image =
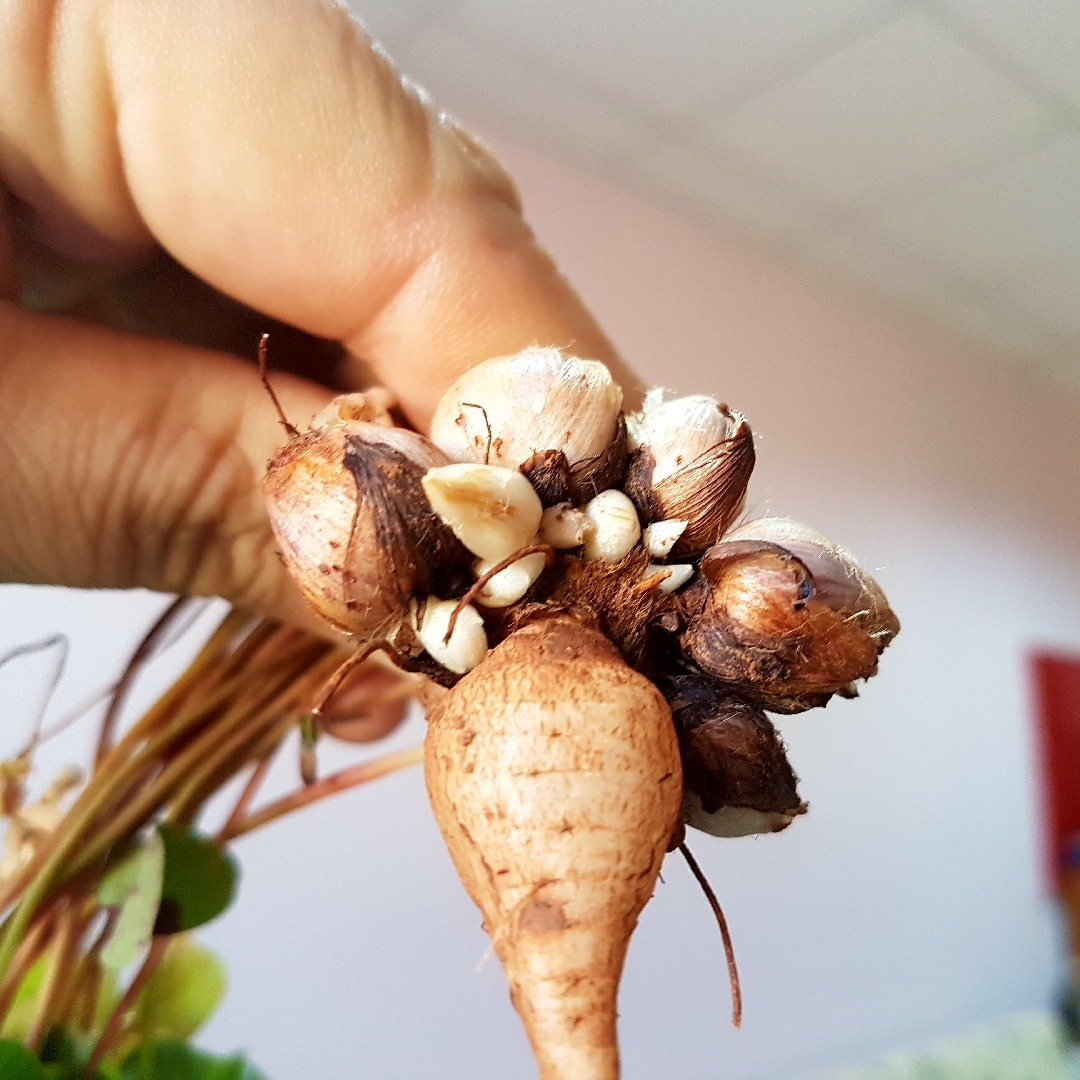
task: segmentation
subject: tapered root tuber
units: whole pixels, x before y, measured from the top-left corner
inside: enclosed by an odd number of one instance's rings
[[[678,748],[668,706],[653,684],[628,666],[606,637],[571,618],[555,617],[526,626],[502,643],[431,710],[425,753],[426,780],[433,808],[464,886],[480,908],[538,1062],[541,1080],[614,1080],[619,1076],[616,1024],[617,991],[629,938],[654,887],[666,849],[679,820],[682,780]]]

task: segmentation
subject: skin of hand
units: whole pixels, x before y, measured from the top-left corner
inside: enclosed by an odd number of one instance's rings
[[[271,363],[297,373],[273,376],[287,415],[302,426],[334,393],[323,381],[331,370],[338,391],[381,382],[398,398],[403,420],[423,431],[442,391],[469,365],[537,343],[556,344],[608,363],[634,403],[639,385],[524,223],[517,191],[492,154],[402,78],[347,11],[319,0],[0,0],[0,580],[217,595],[257,614],[315,625],[276,555],[260,492],[261,473],[284,437],[251,361],[260,331],[271,328]]]

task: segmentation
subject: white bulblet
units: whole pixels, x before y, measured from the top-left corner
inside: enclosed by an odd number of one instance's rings
[[[421,605],[413,604],[413,623],[419,640],[431,657],[455,674],[464,674],[476,667],[487,654],[488,646],[485,628],[480,614],[471,604],[464,607],[459,614],[449,641],[445,640],[450,618],[457,605],[457,601],[431,598]]]
[[[609,562],[617,562],[627,555],[637,543],[641,535],[640,521],[633,503],[627,495],[615,489],[609,489],[594,497],[583,509],[589,523],[584,546],[585,560],[600,559]]]
[[[662,593],[672,593],[690,580],[694,573],[694,568],[692,564],[650,564],[643,575],[645,579],[664,571],[668,572],[667,577],[657,586]]]
[[[483,607],[494,608],[507,607],[521,599],[543,572],[546,565],[546,555],[541,552],[522,557],[493,576],[478,593],[476,599]],[[478,560],[474,567],[474,573],[479,578],[498,563],[494,560]]]
[[[434,511],[468,550],[484,559],[497,562],[529,543],[539,528],[543,509],[539,498],[527,479],[515,469],[470,463],[459,463],[429,470],[422,480],[423,488]]]
[[[565,502],[546,508],[542,515],[539,533],[539,541],[547,544],[556,549],[570,549],[580,546],[584,543],[589,521],[584,512]]]
[[[664,558],[670,553],[675,544],[688,525],[688,520],[672,519],[662,520],[645,527],[642,538],[645,548],[653,558]]]

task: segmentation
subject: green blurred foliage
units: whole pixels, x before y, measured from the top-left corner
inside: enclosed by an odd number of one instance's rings
[[[149,946],[161,902],[165,865],[165,845],[157,832],[150,832],[141,844],[108,872],[98,886],[97,901],[104,908],[119,908],[119,916],[113,934],[101,954],[102,964],[111,971],[119,971],[135,961]]]
[[[214,954],[185,935],[179,935],[172,940],[161,964],[146,985],[137,1003],[136,1024],[142,1040],[146,1042],[165,1038],[187,1040],[205,1023],[221,1003],[227,988],[227,977],[223,964]]]
[[[172,934],[193,929],[210,921],[226,910],[234,898],[239,875],[237,864],[233,857],[212,839],[200,835],[189,829],[163,823],[157,828],[166,849],[161,898],[155,933]]]
[[[196,1050],[180,1040],[161,1040],[141,1046],[126,1059],[120,1074],[120,1080],[266,1080],[241,1054],[222,1059]]]

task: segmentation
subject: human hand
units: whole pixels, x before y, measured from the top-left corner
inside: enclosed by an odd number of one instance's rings
[[[284,438],[253,366],[221,349],[249,355],[271,318],[303,332],[275,332],[270,346],[302,374],[325,374],[332,341],[345,346],[339,388],[359,389],[373,375],[398,397],[405,420],[423,430],[442,391],[469,365],[537,343],[562,345],[607,363],[631,393],[636,382],[525,225],[513,184],[487,151],[407,87],[344,11],[320,0],[203,0],[153,5],[136,0],[0,0],[0,175],[8,196],[0,212],[0,580],[219,595],[252,612],[315,625],[276,556],[259,489],[264,463]],[[333,395],[314,381],[281,375],[274,382],[288,416],[302,424]],[[69,309],[96,322],[19,308],[20,291],[40,308]]]

